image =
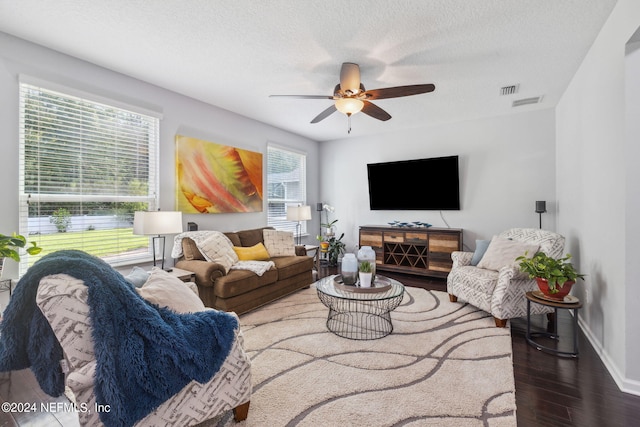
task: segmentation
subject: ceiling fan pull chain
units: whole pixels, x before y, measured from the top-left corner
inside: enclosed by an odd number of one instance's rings
[[[348,116],[348,134],[350,134],[351,130],[351,114],[346,115]]]

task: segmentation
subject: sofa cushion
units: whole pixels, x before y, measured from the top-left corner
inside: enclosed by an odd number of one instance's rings
[[[280,281],[297,275],[312,270],[314,265],[313,257],[303,256],[287,256],[283,257],[272,257],[271,260],[275,264],[278,274],[278,281]]]
[[[523,255],[527,252],[529,256],[533,256],[539,248],[539,245],[535,244],[506,239],[494,235],[485,253],[478,264],[478,268],[493,270],[497,271],[506,266],[517,266],[516,258]]]
[[[258,243],[264,243],[263,230],[274,230],[273,227],[264,227],[260,228],[240,231],[237,233],[240,239],[241,245],[236,246],[250,247],[255,245]]]
[[[154,268],[151,273],[146,283],[140,288],[136,289],[139,295],[148,301],[161,307],[167,307],[178,313],[191,313],[205,310],[205,306],[196,293],[178,278],[161,269]]]
[[[199,250],[194,242],[191,238],[185,237],[182,239],[182,243],[183,255],[186,260],[205,260],[205,258]]]
[[[233,246],[242,246],[242,245],[239,234],[236,232],[225,232],[224,235],[228,237],[231,242],[232,242]]]
[[[240,261],[249,261],[253,260],[260,261],[269,260],[270,256],[264,244],[260,242],[250,247],[242,247],[234,246],[234,250],[238,256]]]
[[[228,298],[243,294],[264,286],[275,283],[278,279],[278,272],[274,269],[269,269],[261,277],[250,271],[244,270],[232,270],[225,276],[216,279],[214,286],[215,295],[220,298]]]
[[[295,246],[293,237],[293,233],[289,232],[265,229],[263,230],[264,240],[264,244],[268,252],[271,257],[284,256],[295,256]]]

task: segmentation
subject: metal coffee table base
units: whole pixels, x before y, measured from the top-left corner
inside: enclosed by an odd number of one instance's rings
[[[390,312],[398,307],[403,298],[402,294],[394,298],[382,300],[345,300],[319,293],[319,297],[323,304],[329,308],[328,318],[326,323],[329,330],[340,337],[357,340],[369,340],[382,338],[390,334],[393,330]]]

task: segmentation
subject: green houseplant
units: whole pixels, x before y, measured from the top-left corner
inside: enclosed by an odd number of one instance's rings
[[[0,234],[0,276],[2,272],[5,258],[9,258],[19,262],[20,260],[20,255],[19,250],[27,245],[27,239],[21,235],[14,233],[10,236]],[[31,245],[25,249],[28,254],[35,255],[41,252],[43,249],[37,246],[36,242],[31,242]]]
[[[566,296],[577,279],[584,279],[584,274],[578,273],[573,265],[570,261],[571,255],[567,253],[564,257],[556,259],[549,256],[543,252],[537,252],[533,257],[529,258],[526,253],[515,260],[519,262],[520,270],[529,275],[529,278],[535,278],[541,291],[547,296],[556,299],[561,300]]]
[[[363,261],[359,263],[359,271],[360,287],[370,287],[372,280],[372,266],[370,261]]]
[[[7,236],[0,233],[0,258],[10,258],[18,262],[20,261],[19,249],[27,246],[27,242],[26,238],[13,232],[13,236]],[[38,247],[36,243],[32,241],[30,246],[25,249],[28,254],[35,255],[41,252],[42,248]]]
[[[339,257],[344,253],[346,246],[344,242],[341,241],[344,236],[343,232],[339,238],[334,237],[330,237],[327,241],[328,241],[328,260],[330,266],[337,266]]]

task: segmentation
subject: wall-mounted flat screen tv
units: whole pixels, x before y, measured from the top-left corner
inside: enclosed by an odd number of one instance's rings
[[[459,173],[458,156],[443,157],[368,164],[367,163],[370,207],[371,210],[460,210]]]

